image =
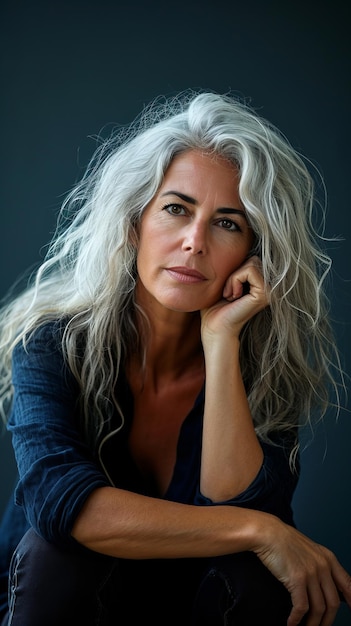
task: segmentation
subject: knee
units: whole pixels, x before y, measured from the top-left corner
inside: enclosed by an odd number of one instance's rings
[[[31,528],[26,534],[19,544],[12,558],[9,581],[9,606],[11,626],[19,626],[25,623],[28,626],[45,626],[49,623],[53,625],[85,623],[94,623],[93,618],[96,607],[96,591],[103,567],[107,567],[105,560],[88,551],[65,551],[39,537]]]
[[[290,595],[285,588],[268,570],[253,553],[246,552],[214,559],[202,580],[195,602],[194,612],[195,616],[194,625],[205,626],[219,626],[235,624],[237,626],[256,626],[260,623],[268,623],[272,626],[280,626],[286,622],[291,608],[291,602]]]

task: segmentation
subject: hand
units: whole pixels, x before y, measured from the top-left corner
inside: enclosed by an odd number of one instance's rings
[[[284,524],[280,520],[276,520],[279,528],[273,528],[269,546],[254,550],[266,567],[283,583],[290,593],[293,606],[286,626],[297,626],[307,613],[306,626],[332,626],[340,604],[340,594],[341,592],[351,609],[351,577],[340,564],[333,553],[322,545],[317,544],[295,529]]]
[[[261,260],[257,257],[250,257],[247,261],[230,275],[226,281],[223,291],[223,298],[211,307],[201,312],[202,324],[202,333],[203,339],[208,335],[229,332],[239,337],[240,332],[247,321],[264,308],[269,305],[269,291],[264,282],[261,267]]]

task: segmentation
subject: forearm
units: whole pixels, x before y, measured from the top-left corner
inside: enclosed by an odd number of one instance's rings
[[[94,491],[89,497],[74,525],[72,534],[75,539],[89,549],[115,557],[134,559],[210,557],[235,552],[250,550],[255,546],[265,527],[269,526],[270,520],[274,526],[276,518],[265,513],[228,506],[204,507],[182,504],[144,496],[111,487],[104,487]]]
[[[297,626],[305,613],[309,610],[311,621],[317,616],[316,624],[321,622],[321,616],[328,605],[330,615],[335,616],[339,600],[338,591],[342,593],[351,607],[351,578],[337,560],[335,556],[274,516],[262,512],[229,506],[200,507],[151,498],[110,487],[102,487],[91,494],[76,521],[72,534],[75,539],[90,549],[117,558],[137,559],[210,557],[239,552],[248,550],[254,552],[277,579],[281,581],[290,592],[293,606],[288,622],[289,626]],[[326,625],[332,624],[332,620],[327,620]]]
[[[202,494],[214,501],[223,501],[231,499],[246,489],[255,478],[263,462],[263,452],[256,435],[239,364],[239,340],[234,337],[219,337],[213,345],[207,346],[205,351],[206,365],[206,385],[200,489]]]

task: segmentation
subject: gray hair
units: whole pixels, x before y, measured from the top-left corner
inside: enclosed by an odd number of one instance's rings
[[[66,319],[63,348],[70,367],[80,383],[87,431],[94,442],[113,405],[117,405],[113,391],[123,356],[127,349],[139,347],[135,323],[136,227],[145,208],[158,190],[167,169],[175,155],[194,149],[220,155],[237,165],[240,174],[239,193],[256,238],[255,253],[260,254],[265,279],[271,286],[271,306],[254,317],[243,330],[241,342],[242,371],[257,432],[262,439],[268,439],[271,431],[294,429],[301,423],[311,421],[313,414],[323,416],[330,405],[332,391],[336,394],[335,405],[339,403],[339,359],[328,315],[329,306],[324,287],[325,279],[331,268],[331,260],[320,246],[324,234],[316,232],[313,222],[315,209],[325,210],[315,202],[313,178],[305,162],[276,128],[247,105],[230,95],[187,91],[174,98],[157,100],[149,105],[131,125],[115,131],[97,150],[82,179],[68,195],[61,209],[57,229],[44,262],[27,289],[3,308],[0,321],[1,361],[4,374],[2,386],[2,408],[11,400],[11,353],[14,345],[47,319]],[[77,347],[83,335],[84,341],[83,361],[77,358]]]

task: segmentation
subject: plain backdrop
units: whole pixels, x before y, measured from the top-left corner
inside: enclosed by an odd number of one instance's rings
[[[347,4],[339,0],[328,2],[301,0],[237,2],[233,0],[173,1],[48,1],[2,0],[0,12],[1,80],[0,297],[4,296],[11,285],[28,267],[35,267],[42,259],[55,227],[56,216],[64,195],[80,177],[96,146],[96,135],[108,133],[113,126],[130,122],[150,100],[161,95],[172,95],[187,88],[234,92],[281,129],[295,148],[307,156],[323,175],[328,195],[326,235],[341,237],[340,241],[328,244],[327,249],[334,261],[330,294],[334,323],[346,372],[350,373],[350,324],[351,302],[350,275],[351,223],[350,193],[350,42]],[[302,475],[294,501],[296,522],[302,531],[333,549],[346,568],[351,572],[351,427],[350,406],[346,406],[337,420],[332,412],[302,455]],[[0,439],[0,516],[11,492],[15,478],[15,466],[8,436],[5,432]],[[343,608],[336,622],[339,626],[350,624],[350,613]]]

